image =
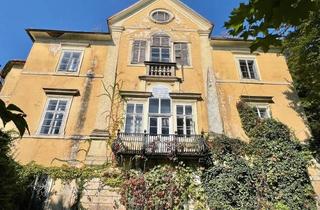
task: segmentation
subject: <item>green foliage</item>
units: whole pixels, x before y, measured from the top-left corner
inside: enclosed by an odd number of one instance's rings
[[[241,3],[239,7],[234,9],[231,14],[228,21],[225,23],[225,27],[229,29],[229,33],[234,36],[239,36],[245,39],[252,37],[258,37],[253,42],[250,49],[253,51],[259,48],[265,51],[269,51],[270,45],[281,46],[281,37],[288,35],[295,27],[300,25],[303,21],[308,20],[310,14],[318,13],[320,9],[319,4],[319,0],[267,0],[250,0],[245,3]]]
[[[312,15],[309,20],[305,21],[299,26],[295,32],[290,34],[284,43],[287,60],[290,71],[293,77],[295,87],[306,115],[314,139],[311,143],[311,147],[317,160],[320,161],[320,109],[320,38],[320,14],[318,13]],[[299,105],[293,103],[293,108],[299,108]],[[287,97],[290,97],[289,93]]]
[[[12,121],[18,129],[20,136],[23,136],[26,130],[30,133],[29,130],[27,123],[25,119],[26,115],[20,108],[13,104],[9,104],[7,107],[4,102],[0,99],[0,119],[2,120],[3,124],[3,126],[6,126],[6,124]]]
[[[206,205],[206,200],[200,180],[197,180],[201,174],[200,170],[195,170],[181,165],[174,167],[166,165],[162,166],[157,166],[151,170],[145,173],[135,171],[131,171],[126,180],[121,188],[121,203],[129,209],[180,209],[191,200],[194,200],[195,209],[205,209]]]
[[[252,120],[242,118],[243,128],[251,128],[247,133],[250,138],[250,142],[247,148],[247,154],[249,162],[255,174],[255,181],[257,192],[257,199],[259,208],[274,208],[275,205],[288,207],[290,209],[315,209],[314,193],[307,172],[307,167],[310,156],[307,150],[306,152],[295,138],[288,127],[280,122],[272,119],[269,119],[261,121],[252,129]],[[240,116],[247,116],[243,113],[247,111],[252,112],[247,108],[246,104],[244,109],[238,107]]]
[[[218,160],[214,162],[213,166],[206,170],[204,174],[202,179],[203,183],[208,199],[208,204],[211,209],[224,209],[232,210],[239,209],[253,209],[251,210],[257,209],[256,191],[255,184],[255,180],[253,171],[245,160],[239,156],[230,154],[226,154],[223,158],[223,160]]]
[[[246,103],[242,101],[239,101],[237,104],[237,109],[239,113],[242,124],[242,127],[248,136],[251,131],[251,130],[255,128],[260,122],[261,121],[257,114],[252,107],[251,107]]]

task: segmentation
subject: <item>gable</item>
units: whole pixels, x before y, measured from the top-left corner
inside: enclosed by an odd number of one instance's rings
[[[172,22],[180,26],[184,25],[188,25],[187,28],[195,28],[199,30],[211,30],[213,26],[209,21],[187,6],[179,0],[141,0],[128,8],[119,12],[108,19],[109,26],[132,26],[138,27],[138,25],[141,27],[146,27],[148,23],[152,22],[150,18],[150,12],[156,9],[163,9],[167,10],[173,14],[174,18]]]

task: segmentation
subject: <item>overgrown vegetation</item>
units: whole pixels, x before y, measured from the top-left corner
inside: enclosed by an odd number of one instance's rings
[[[285,52],[287,59],[289,68],[294,80],[294,85],[298,94],[303,108],[307,117],[313,137],[310,144],[315,156],[318,161],[320,161],[320,119],[320,67],[320,13],[316,13],[310,16],[310,18],[297,27],[296,31],[290,34],[284,42]],[[293,108],[299,108],[297,104],[293,104]]]
[[[166,165],[162,166],[158,166],[145,173],[132,170],[128,173],[128,177],[121,188],[121,197],[122,195],[121,203],[129,209],[178,209],[182,208],[192,201],[195,209],[206,209],[206,198],[200,181],[201,171],[180,164],[177,166],[172,166]]]

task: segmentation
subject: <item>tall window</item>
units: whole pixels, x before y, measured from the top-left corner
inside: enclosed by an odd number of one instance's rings
[[[58,69],[58,71],[63,72],[77,72],[79,69],[83,52],[81,51],[63,51],[61,57]]]
[[[146,41],[140,40],[135,40],[133,43],[132,54],[132,58],[131,63],[134,64],[143,63],[145,61],[146,47]]]
[[[241,69],[241,75],[242,79],[259,79],[258,76],[255,62],[254,60],[246,59],[239,59],[240,71]]]
[[[171,100],[169,99],[161,98],[163,99],[157,98],[150,98],[149,101],[149,133],[152,135],[162,134],[163,135],[168,135],[170,132],[170,122],[171,104]]]
[[[177,129],[178,135],[186,135],[188,136],[194,133],[194,132],[193,113],[191,105],[178,105],[176,106],[177,124]]]
[[[170,62],[170,40],[169,36],[162,34],[157,34],[152,37],[151,54],[151,61],[156,62]]]
[[[186,43],[176,43],[174,44],[175,54],[175,59],[177,63],[177,64],[185,66],[189,66],[190,65],[189,58],[188,44]]]
[[[62,132],[67,113],[70,105],[70,99],[62,98],[50,98],[47,103],[45,111],[41,125],[40,134],[43,135],[60,135]]]
[[[129,103],[131,104],[127,104],[126,113],[125,132],[126,133],[143,133],[143,123],[142,125],[143,119],[143,104],[139,104]]]

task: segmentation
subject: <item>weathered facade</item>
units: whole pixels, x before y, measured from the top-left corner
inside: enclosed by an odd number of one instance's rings
[[[81,164],[101,164],[112,159],[113,155],[105,140],[115,134],[114,129],[120,129],[120,140],[129,147],[130,151],[119,151],[127,155],[138,154],[145,152],[158,157],[168,152],[167,148],[149,149],[150,144],[166,144],[177,140],[184,148],[177,149],[180,156],[198,156],[202,132],[210,134],[222,134],[247,140],[235,104],[242,99],[256,107],[258,115],[262,118],[271,117],[277,119],[290,127],[301,141],[310,137],[309,131],[305,124],[302,111],[299,107],[298,98],[292,86],[292,80],[284,57],[275,50],[269,53],[257,52],[251,54],[249,48],[250,42],[229,38],[212,38],[211,34],[213,27],[211,23],[178,0],[142,0],[108,19],[109,33],[82,32],[34,29],[26,29],[34,44],[24,64],[8,66],[6,70],[6,81],[0,95],[5,102],[16,104],[25,111],[30,129],[30,135],[26,135],[16,143],[16,159],[23,164],[33,161],[44,166],[59,166],[66,163],[73,165]],[[114,128],[115,123],[119,128]]]

